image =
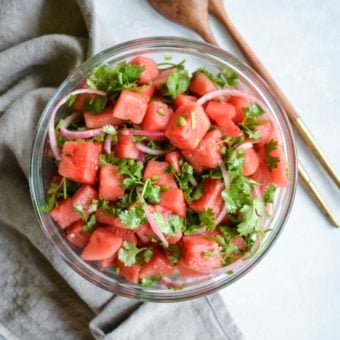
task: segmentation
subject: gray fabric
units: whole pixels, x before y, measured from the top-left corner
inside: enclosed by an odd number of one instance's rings
[[[0,211],[0,335],[8,339],[84,339],[93,337],[103,339],[179,339],[238,339],[242,337],[218,295],[189,302],[173,304],[159,304],[143,303],[118,297],[90,284],[70,269],[53,250],[43,235],[32,209],[27,182],[31,149],[36,123],[45,104],[63,79],[88,56],[113,43],[112,38],[100,33],[106,31],[97,20],[91,1],[47,0],[0,0]]]

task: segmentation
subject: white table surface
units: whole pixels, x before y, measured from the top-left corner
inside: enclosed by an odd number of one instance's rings
[[[284,231],[273,248],[263,261],[242,279],[220,292],[236,322],[246,337],[253,340],[340,339],[340,230],[333,229],[299,184],[293,210]],[[291,101],[295,106],[339,173],[340,167],[340,0],[227,0],[226,4],[231,17],[238,28]],[[163,18],[152,9],[145,0],[101,0],[96,3],[96,12],[102,18],[101,25],[110,37],[110,41],[118,42],[146,36],[169,35],[200,39],[196,34]],[[304,148],[299,144],[299,156],[317,185],[340,218],[340,192],[326,177]],[[212,18],[213,30],[223,48],[240,57],[240,53],[230,41],[222,27]]]

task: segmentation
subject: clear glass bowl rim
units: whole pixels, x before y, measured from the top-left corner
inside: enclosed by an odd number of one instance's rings
[[[118,44],[101,52],[90,58],[73,71],[59,87],[56,92],[50,99],[42,113],[36,129],[36,135],[33,145],[30,166],[29,183],[31,196],[35,212],[45,235],[67,264],[85,279],[106,290],[119,295],[144,301],[157,302],[175,302],[187,300],[207,295],[229,285],[239,279],[254,267],[268,252],[281,232],[291,210],[295,196],[297,177],[297,160],[296,149],[292,131],[288,118],[278,99],[273,92],[257,73],[230,53],[206,43],[183,38],[168,36],[164,37],[151,37],[132,40]],[[156,48],[170,48],[183,49],[183,55],[189,50],[194,51],[199,55],[209,55],[225,61],[254,82],[271,105],[280,116],[281,123],[280,128],[284,135],[285,143],[287,143],[291,183],[287,189],[286,195],[283,200],[283,207],[278,213],[277,225],[273,228],[270,239],[257,255],[253,258],[235,275],[218,275],[207,282],[187,290],[162,290],[119,282],[92,267],[78,256],[70,247],[56,230],[56,227],[49,216],[41,211],[41,204],[44,200],[44,189],[42,185],[41,171],[43,159],[43,150],[46,139],[48,118],[57,100],[69,92],[67,88],[77,74],[81,73],[85,74],[95,66],[102,64],[111,57],[118,54],[133,51],[137,52]]]

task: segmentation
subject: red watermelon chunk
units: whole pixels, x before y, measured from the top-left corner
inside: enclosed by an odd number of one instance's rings
[[[167,125],[171,115],[172,111],[169,106],[161,101],[151,101],[148,105],[141,127],[142,130],[160,131],[164,131]]]
[[[130,229],[129,229],[126,227],[123,228],[118,226],[108,226],[109,230],[110,230],[115,234],[119,236],[124,240],[122,241],[128,241],[134,244],[137,244],[137,239],[134,230]],[[117,225],[117,220],[116,223]]]
[[[135,92],[136,91],[148,97],[149,101],[153,95],[156,89],[155,85],[153,84],[150,84],[141,86],[135,88]]]
[[[209,101],[207,105],[205,107],[205,111],[211,120],[212,120],[222,129],[224,125],[226,120],[232,120],[236,114],[236,111],[234,106],[229,103],[214,101]]]
[[[146,224],[141,224],[136,231],[136,233],[138,237],[141,241],[143,243],[148,243],[152,237],[155,237],[155,235],[152,229],[148,223],[144,223]]]
[[[201,105],[199,105],[196,103],[190,103],[180,107],[171,117],[168,124],[166,129],[165,134],[174,146],[178,147],[180,149],[194,149],[198,146],[200,142],[207,132],[210,126],[210,122]]]
[[[110,215],[106,213],[99,207],[98,207],[95,214],[96,220],[99,223],[106,225],[114,226],[116,221],[116,217],[112,215]]]
[[[100,169],[99,178],[99,194],[100,198],[107,200],[114,201],[123,196],[125,191],[122,185],[124,177],[121,175],[119,175],[119,167],[111,165],[101,165]]]
[[[75,222],[66,229],[66,237],[70,243],[71,243],[77,247],[82,248],[86,245],[91,235],[91,233],[83,230],[84,223],[81,219],[80,221]]]
[[[251,103],[246,99],[244,97],[234,96],[230,98],[228,102],[231,104],[235,107],[236,114],[233,118],[233,120],[235,123],[239,123],[243,121],[245,118],[245,116],[242,110],[250,106]]]
[[[196,102],[197,100],[198,99],[194,96],[183,94],[179,94],[181,95],[178,95],[174,102],[174,105],[176,109],[184,105],[192,102]]]
[[[140,277],[141,279],[151,277],[167,276],[172,274],[174,272],[174,268],[170,263],[165,255],[159,250],[155,248],[154,247],[154,252],[152,257],[149,263],[144,263],[140,272]]]
[[[60,227],[64,229],[80,219],[79,215],[74,209],[73,203],[71,198],[67,198],[66,200],[59,200],[57,206],[54,207],[49,214],[55,222],[57,222]]]
[[[180,170],[180,164],[179,164],[181,157],[180,153],[177,151],[173,151],[168,153],[165,155],[165,161],[172,165],[173,169],[175,172],[179,172]]]
[[[89,129],[100,128],[106,125],[112,125],[116,126],[121,124],[122,120],[118,119],[113,116],[113,108],[114,107],[110,106],[100,113],[96,114],[88,112],[84,113],[85,124]]]
[[[138,284],[139,280],[139,275],[142,268],[142,266],[137,264],[131,265],[132,266],[127,266],[122,262],[118,260],[116,262],[119,269],[119,272],[125,279],[131,283],[136,284]]]
[[[147,106],[150,98],[142,93],[130,90],[122,90],[113,110],[113,117],[123,120],[128,120],[136,124],[140,124],[142,121],[146,112]]]
[[[159,74],[159,70],[158,70],[156,62],[152,59],[140,56],[137,56],[130,61],[130,64],[138,65],[144,67],[144,71],[141,73],[140,78],[140,83],[143,84],[147,83],[157,78]]]
[[[123,134],[124,133],[119,133],[118,136],[118,141],[114,148],[114,153],[117,157],[125,159],[131,159],[138,160],[139,158],[139,150],[137,149],[132,136]]]
[[[93,187],[89,185],[83,185],[75,192],[72,198],[72,203],[74,207],[79,206],[86,212],[88,213],[89,208],[93,200],[94,200],[98,199],[98,195],[97,190]]]
[[[212,240],[206,238],[200,235],[194,235],[192,236],[184,236],[182,240],[183,247],[182,248],[182,255],[181,264],[190,269],[196,271],[209,269],[218,268],[222,266],[221,259],[221,255],[219,249],[219,244]]]
[[[253,148],[245,150],[244,154],[244,158],[243,171],[244,176],[249,176],[255,173],[255,172],[259,166],[260,161],[259,158],[258,153],[257,155],[256,151]]]
[[[184,278],[189,278],[202,276],[202,273],[195,271],[191,269],[190,269],[182,264],[182,260],[180,260],[176,265],[176,269],[177,269],[180,276]]]
[[[198,213],[205,209],[211,208],[215,214],[216,217],[225,204],[221,195],[223,187],[221,180],[209,178],[204,181],[202,197],[199,199],[194,201],[190,204],[190,208],[194,211]]]
[[[193,77],[190,84],[189,89],[194,93],[200,96],[202,96],[207,93],[216,90],[216,86],[214,84],[205,74],[201,73],[196,73]]]
[[[219,130],[212,130],[207,133],[200,143],[197,149],[191,150],[182,150],[181,152],[183,156],[193,167],[195,171],[200,172],[207,169],[211,169],[217,167],[222,160],[220,153],[221,144],[220,143],[222,135]]]
[[[68,178],[76,182],[87,184],[95,184],[96,180],[97,171],[99,162],[99,156],[102,150],[102,145],[93,142],[77,141],[66,141],[62,149],[62,153],[58,171],[60,175]]]
[[[279,161],[276,167],[272,169],[271,174],[272,179],[275,183],[281,187],[285,187],[289,184],[287,168],[287,162],[281,145],[278,145],[276,150],[272,151],[270,154],[270,156],[279,158]]]
[[[98,263],[101,269],[103,269],[113,266],[115,264],[116,256],[117,258],[116,254],[114,255],[109,258],[102,260],[98,261]]]
[[[182,217],[185,217],[186,213],[186,206],[184,198],[184,195],[182,190],[177,188],[170,188],[169,190],[162,192],[161,191],[160,200],[160,205],[164,208]]]
[[[168,168],[169,164],[166,162],[150,160],[147,164],[145,170],[144,169],[143,179],[153,178],[157,179],[154,184],[161,186],[171,188],[177,188],[177,187],[173,174],[168,172]]]
[[[92,261],[96,260],[98,261],[107,259],[114,256],[118,251],[122,244],[122,238],[115,234],[111,231],[103,227],[98,228],[92,233],[88,243],[85,247],[80,257],[85,260]]]
[[[261,136],[259,141],[259,145],[260,144],[268,143],[272,137],[275,132],[274,125],[272,121],[264,119],[259,119],[264,123],[255,127],[255,130],[260,132]]]
[[[257,169],[251,176],[251,178],[261,184],[268,184],[273,181],[272,180],[271,175],[268,168],[265,163],[263,159],[260,159],[259,161],[259,165]]]
[[[221,124],[223,125],[219,125],[220,129],[228,136],[233,137],[238,137],[242,135],[242,131],[241,130],[233,120],[229,120],[227,119]]]

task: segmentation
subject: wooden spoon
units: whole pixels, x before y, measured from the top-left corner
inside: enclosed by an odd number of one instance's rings
[[[217,43],[211,31],[211,30],[208,18],[209,13],[208,10],[208,0],[148,0],[154,9],[170,20],[175,22],[188,28],[193,30],[197,33],[207,42],[212,44],[217,45]]]
[[[340,178],[333,167],[330,163],[312,135],[292,105],[263,65],[247,43],[237,30],[225,11],[223,0],[209,0],[208,10],[222,22],[229,33],[234,40],[249,63],[264,79],[277,95],[284,107],[288,115],[291,122],[301,138],[308,147],[337,186],[340,189]]]

